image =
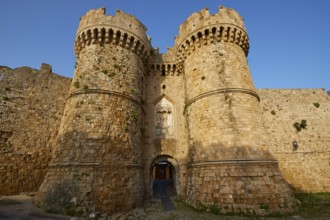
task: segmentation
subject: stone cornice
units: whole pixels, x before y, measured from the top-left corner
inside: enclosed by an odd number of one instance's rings
[[[232,159],[230,160],[225,160],[207,161],[201,161],[193,162],[188,164],[188,167],[192,167],[209,166],[228,165],[246,165],[265,164],[278,164],[278,161],[276,160],[258,160],[240,159]]]
[[[221,88],[223,89],[218,89],[203,93],[192,98],[186,102],[184,109],[184,113],[185,113],[188,107],[193,103],[200,99],[210,96],[223,93],[241,93],[248,94],[254,96],[259,102],[260,100],[260,98],[258,94],[254,91],[250,89],[234,88]]]
[[[180,40],[180,42],[176,42],[177,46],[176,54],[176,58],[177,62],[185,61],[185,58],[195,51],[196,49],[209,44],[214,44],[218,43],[223,42],[233,43],[241,47],[247,57],[249,50],[249,41],[248,36],[245,30],[238,26],[233,24],[225,23],[221,23],[217,24],[209,25],[194,31],[188,35],[183,39]]]
[[[134,97],[121,92],[112,91],[108,90],[96,89],[86,89],[84,90],[80,90],[72,92],[70,94],[68,98],[69,99],[75,96],[89,94],[103,94],[112,96],[116,96],[130,101],[136,104],[141,108],[143,113],[145,114],[145,111],[141,102],[142,101],[140,101]]]
[[[147,42],[139,37],[133,33],[122,28],[110,25],[92,25],[83,29],[77,34],[75,42],[75,53],[77,57],[81,50],[87,46],[94,44],[101,44],[99,45],[110,44],[120,46],[137,54],[143,61],[145,65],[148,65],[150,61],[150,42]]]

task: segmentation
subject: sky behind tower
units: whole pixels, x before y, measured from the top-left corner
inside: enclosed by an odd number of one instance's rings
[[[274,1],[246,0],[169,0],[163,1],[153,0],[39,0],[0,0],[0,65],[11,67],[29,66],[38,70],[43,62],[53,65],[53,72],[69,77],[73,77],[75,60],[73,48],[75,35],[79,22],[79,18],[91,9],[106,7],[107,14],[114,15],[117,8],[136,17],[148,28],[147,34],[152,37],[152,47],[159,47],[161,52],[166,52],[166,48],[174,46],[174,38],[178,33],[178,27],[193,13],[208,7],[211,14],[217,13],[220,5],[235,9],[244,19],[250,41],[250,51],[247,59],[256,88],[323,88],[330,90],[330,0],[324,0],[278,0]]]

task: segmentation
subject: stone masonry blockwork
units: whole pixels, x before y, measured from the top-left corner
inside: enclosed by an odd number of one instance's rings
[[[13,69],[0,65],[0,195],[7,195],[37,190],[36,202],[45,208],[64,212],[67,208],[74,207],[86,215],[92,211],[114,213],[129,210],[142,205],[144,200],[153,196],[156,181],[163,178],[169,180],[179,198],[188,204],[200,209],[211,208],[223,213],[239,213],[263,215],[293,212],[298,207],[291,191],[308,192],[330,192],[329,136],[330,104],[329,95],[322,89],[255,89],[246,58],[249,51],[249,39],[242,17],[232,9],[219,6],[219,13],[210,14],[207,8],[192,14],[179,28],[179,35],[175,37],[175,45],[164,54],[151,46],[150,38],[146,36],[146,27],[135,17],[118,10],[115,15],[107,15],[104,8],[91,10],[81,17],[74,44],[76,63],[73,80],[53,74],[51,65],[43,64],[40,70],[23,67]],[[307,126],[299,131],[292,125],[306,120]]]

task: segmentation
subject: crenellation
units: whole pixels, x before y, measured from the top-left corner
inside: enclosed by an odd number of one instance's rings
[[[163,54],[151,46],[150,37],[146,36],[146,27],[135,17],[118,10],[114,16],[106,15],[105,8],[91,10],[81,17],[74,44],[76,63],[73,80],[52,74],[52,65],[42,64],[40,70],[27,67],[11,68],[0,65],[0,194],[5,195],[38,190],[35,201],[44,208],[62,212],[72,204],[73,199],[84,211],[93,208],[97,212],[115,213],[124,212],[142,205],[145,199],[156,195],[158,181],[167,180],[178,198],[198,209],[213,208],[222,213],[241,213],[264,216],[276,213],[287,214],[295,211],[298,207],[291,191],[306,192],[330,192],[329,159],[329,149],[330,93],[322,89],[255,89],[246,58],[249,50],[249,40],[242,17],[235,10],[219,6],[219,13],[210,14],[207,8],[191,15],[180,27],[173,46]]]

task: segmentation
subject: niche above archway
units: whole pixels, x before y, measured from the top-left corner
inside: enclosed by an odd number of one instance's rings
[[[155,105],[155,110],[154,108],[155,116],[155,136],[158,138],[173,138],[175,129],[174,122],[174,110],[173,103],[168,100],[164,95]]]

